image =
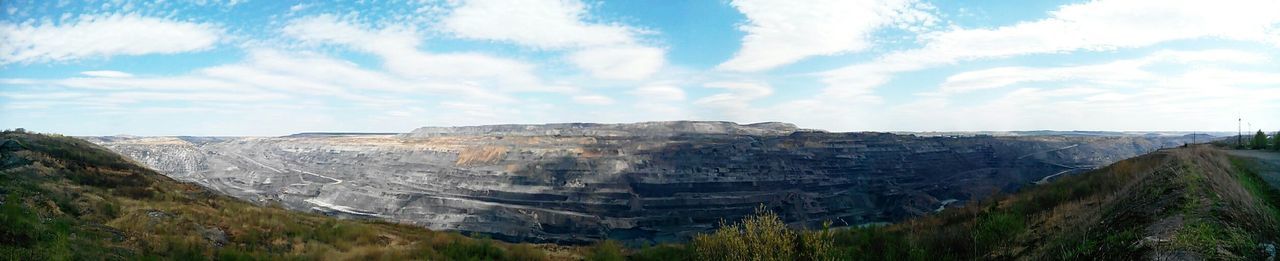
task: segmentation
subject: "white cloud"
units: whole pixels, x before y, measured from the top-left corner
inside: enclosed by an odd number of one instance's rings
[[[1138,68],[1142,65],[1128,60],[1098,65],[1044,68],[1022,67],[1003,67],[959,73],[948,77],[941,85],[939,89],[942,93],[959,93],[996,88],[1031,82],[1074,80],[1090,82],[1108,81],[1114,83],[1141,80],[1149,78],[1151,74]]]
[[[718,66],[719,69],[733,71],[760,71],[791,63],[810,56],[829,55],[862,51],[872,46],[872,32],[900,23],[919,24],[931,24],[935,20],[931,15],[921,10],[922,5],[912,0],[852,0],[796,1],[736,0],[731,4],[747,17],[747,23],[738,29],[748,34],[742,39],[742,47],[734,57]]]
[[[815,126],[839,129],[856,129],[862,126],[908,126],[903,122],[946,122],[946,119],[902,120],[916,116],[909,114],[891,114],[875,107],[882,99],[874,92],[876,88],[889,82],[895,74],[982,59],[1000,59],[1032,54],[1061,54],[1141,48],[1178,40],[1197,39],[1211,39],[1252,42],[1267,44],[1280,44],[1280,18],[1271,10],[1280,10],[1280,2],[1259,0],[1215,1],[1095,1],[1061,6],[1046,18],[999,27],[970,29],[958,28],[924,34],[919,38],[922,48],[891,52],[870,61],[819,73],[826,87],[816,97],[790,102],[787,109],[808,106],[810,113],[788,113],[802,123],[809,122]],[[956,77],[937,93],[986,89],[1032,81],[1091,80],[1094,84],[1113,86],[1124,82],[1106,82],[1141,77],[1144,72],[1119,65],[1094,65],[1067,69],[1037,69],[1018,67],[999,68]],[[1256,63],[1258,58],[1241,56],[1237,53],[1197,53],[1202,56],[1228,55],[1218,62]],[[945,98],[926,97],[911,104],[924,104],[924,108],[937,107],[926,103],[945,104]],[[988,111],[948,114],[960,119],[971,119]],[[982,121],[950,125],[939,123],[940,129],[949,126],[982,126]],[[1180,59],[1197,60],[1191,54],[1168,58],[1170,62]],[[1099,94],[1094,97],[1121,97],[1113,94]],[[1139,121],[1153,125],[1168,126],[1148,121]],[[1106,71],[1113,68],[1120,68],[1129,71]],[[849,117],[859,117],[857,122],[849,122]],[[1024,126],[1034,126],[1035,121],[1028,121]],[[1017,111],[1013,106],[1000,109]],[[1133,81],[1139,84],[1152,84],[1139,80]],[[883,118],[882,115],[897,115],[893,118]]]
[[[1050,13],[1050,18],[991,29],[962,29],[931,34],[924,37],[928,44],[922,51],[899,54],[903,57],[919,58],[929,55],[943,55],[932,59],[947,61],[992,57],[1003,57],[1026,54],[1066,52],[1082,50],[1091,51],[1141,47],[1174,40],[1211,37],[1247,41],[1267,41],[1276,38],[1273,29],[1280,19],[1273,10],[1280,10],[1280,1],[1203,1],[1179,0],[1175,1],[1095,1],[1078,4],[1065,5]]]
[[[716,89],[723,89],[727,91],[715,94],[696,100],[694,104],[711,108],[720,111],[718,113],[735,121],[759,121],[760,110],[752,107],[750,103],[758,99],[764,98],[773,94],[773,88],[763,83],[751,82],[711,82],[704,84],[704,87]]]
[[[330,97],[342,99],[352,103],[394,106],[408,102],[402,96],[406,94],[425,95],[445,95],[461,100],[492,103],[509,102],[511,98],[499,93],[483,91],[473,86],[425,81],[413,81],[393,75],[361,68],[349,62],[315,54],[291,53],[267,49],[255,49],[241,62],[198,69],[184,75],[145,77],[100,77],[115,74],[102,72],[86,73],[96,77],[77,77],[61,79],[36,80],[32,79],[5,79],[4,83],[19,86],[43,86],[100,92],[104,102],[121,103],[134,103],[146,101],[219,101],[234,102],[271,100],[301,100],[307,97]],[[48,97],[55,100],[59,97]]]
[[[187,22],[158,18],[116,14],[100,16],[85,16],[68,23],[0,23],[0,30],[5,36],[0,38],[0,64],[71,61],[88,58],[102,58],[123,55],[169,54],[198,51],[212,48],[222,37],[222,30],[217,26],[211,24]]]
[[[1174,40],[1212,38],[1280,44],[1280,16],[1274,15],[1274,10],[1280,10],[1280,2],[1260,0],[1210,1],[1177,0],[1173,1],[1093,1],[1084,3],[1065,5],[1050,13],[1048,18],[989,29],[956,29],[925,34],[921,38],[924,48],[890,53],[870,63],[857,64],[823,73],[830,88],[871,88],[887,82],[893,73],[912,71],[974,59],[1003,58],[1029,54],[1062,53],[1081,51],[1099,51],[1143,47]]]
[[[630,93],[641,100],[667,102],[676,102],[685,100],[686,96],[684,91],[681,88],[669,85],[648,85],[633,89]]]
[[[621,25],[586,23],[586,5],[576,0],[527,0],[509,1],[487,0],[469,0],[452,10],[441,22],[441,29],[461,38],[471,39],[503,41],[542,48],[561,48],[629,44],[634,44],[636,40],[633,36],[637,30]]]
[[[880,128],[907,130],[1026,130],[1030,129],[1191,130],[1223,129],[1214,123],[1233,118],[1235,113],[1254,113],[1271,119],[1280,102],[1280,89],[1272,87],[1280,83],[1280,73],[1273,71],[1251,71],[1238,65],[1267,64],[1272,58],[1266,54],[1229,50],[1201,50],[1197,51],[1157,51],[1143,57],[1092,64],[1055,67],[1004,67],[957,73],[944,82],[939,92],[919,96],[916,100],[894,106],[883,107],[835,106],[836,110],[853,112],[842,116],[877,126],[897,126]],[[949,94],[988,89],[993,98],[977,96],[954,97]],[[812,106],[826,110],[832,108],[832,103],[820,103]],[[805,117],[802,113],[787,112],[793,117]],[[822,124],[820,118],[809,117],[813,121]]]
[[[133,77],[133,75],[128,73],[119,71],[103,70],[99,70],[95,71],[85,71],[80,73],[83,75],[96,77],[119,78],[124,78]]]
[[[576,0],[525,0],[517,1],[471,0],[462,3],[441,19],[439,29],[454,36],[465,39],[500,41],[538,48],[574,50],[568,57],[569,61],[592,76],[600,79],[621,80],[638,80],[647,78],[662,68],[665,63],[664,50],[641,43],[637,36],[644,30],[617,24],[588,23],[587,6]]]
[[[668,82],[658,82],[636,88],[626,92],[634,97],[634,101],[629,111],[625,112],[625,119],[619,119],[622,121],[659,121],[682,120],[695,120],[700,118],[690,113],[688,104],[684,102],[686,99],[686,94],[683,89]],[[723,119],[719,117],[708,117],[707,119]]]
[[[590,73],[594,77],[602,79],[635,80],[645,79],[658,71],[665,64],[664,52],[658,48],[638,46],[624,46],[620,47],[602,47],[590,48],[570,54],[569,60],[574,64]]]
[[[580,95],[576,96],[572,96],[572,100],[577,103],[591,105],[610,105],[616,102],[613,99],[606,96],[600,95]]]
[[[394,27],[377,30],[329,15],[321,15],[293,20],[282,29],[285,34],[308,43],[333,44],[348,46],[356,50],[379,56],[388,70],[400,76],[416,79],[427,79],[435,81],[449,81],[459,84],[477,84],[500,87],[505,90],[568,92],[572,87],[545,85],[534,72],[535,67],[520,61],[476,53],[430,53],[418,49],[422,38],[418,33],[410,29]]]
[[[1002,67],[958,73],[949,77],[941,84],[939,91],[943,93],[958,93],[1003,87],[1031,82],[1066,81],[1082,82],[1114,86],[1127,85],[1136,85],[1159,80],[1161,75],[1147,71],[1144,67],[1156,64],[1165,64],[1174,63],[1203,65],[1207,64],[1228,63],[1259,64],[1269,60],[1265,54],[1231,50],[1202,50],[1200,51],[1160,51],[1148,56],[1136,59],[1119,60],[1102,64],[1059,67]]]

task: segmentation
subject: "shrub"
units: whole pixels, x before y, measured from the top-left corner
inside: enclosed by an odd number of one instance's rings
[[[834,234],[829,229],[831,223],[828,221],[823,224],[823,229],[815,231],[803,231],[799,233],[799,246],[796,252],[800,260],[834,260]]]
[[[625,260],[621,244],[616,241],[610,240],[606,240],[598,242],[588,249],[588,253],[586,255],[585,260],[598,261],[620,261]]]
[[[1272,150],[1280,151],[1280,131],[1277,131],[1275,135],[1272,136]]]
[[[797,260],[797,234],[787,228],[785,224],[777,215],[761,206],[757,208],[754,215],[746,217],[739,223],[730,225],[722,223],[720,228],[713,233],[695,236],[693,243],[698,259],[703,260]]]
[[[695,251],[691,245],[684,245],[663,244],[646,247],[639,250],[629,257],[630,260],[643,261],[674,261],[691,260],[695,255]]]
[[[480,243],[455,241],[445,246],[440,252],[450,260],[502,260],[506,259],[506,255],[504,251],[493,244],[491,240],[483,239],[478,241]]]

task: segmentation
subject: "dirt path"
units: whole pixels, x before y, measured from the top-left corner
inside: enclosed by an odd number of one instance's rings
[[[1017,159],[1021,159],[1032,156],[1038,154],[1046,153],[1063,150],[1077,147],[1081,144],[1076,144],[1072,145],[1059,148],[1052,149],[1044,151],[1035,152],[1024,155],[1017,157]]]
[[[1052,175],[1046,176],[1039,180],[1035,182],[1033,184],[1040,185],[1046,184],[1050,181],[1049,180],[1057,176],[1073,171],[1078,170],[1076,169],[1067,169]]]
[[[1280,152],[1270,151],[1246,150],[1227,150],[1228,153],[1234,156],[1245,157],[1256,159],[1258,163],[1258,169],[1256,170],[1261,177],[1273,186],[1280,188]]]

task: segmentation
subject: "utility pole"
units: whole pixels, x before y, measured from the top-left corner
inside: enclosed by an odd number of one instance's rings
[[[1237,138],[1238,142],[1237,146],[1240,147],[1242,146],[1242,130],[1241,128],[1242,118],[1238,118],[1238,133]]]

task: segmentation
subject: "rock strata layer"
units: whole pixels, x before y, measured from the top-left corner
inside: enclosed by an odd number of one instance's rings
[[[573,124],[430,127],[396,135],[314,134],[277,137],[198,138],[188,137],[99,137],[87,138],[175,178],[203,185],[233,196],[257,202],[277,202],[289,208],[415,224],[434,229],[480,233],[510,241],[582,243],[608,238],[634,242],[682,241],[692,234],[713,228],[721,219],[733,220],[764,204],[796,226],[813,226],[828,220],[839,226],[898,221],[1033,184],[1048,176],[1084,170],[1161,148],[1182,145],[1182,137],[1118,136],[921,137],[883,133],[833,133],[802,130],[785,123],[736,124],[725,122],[651,122],[631,124]]]

